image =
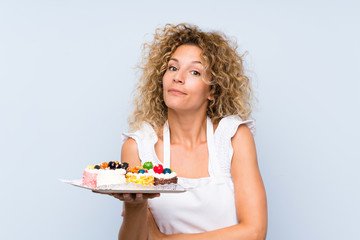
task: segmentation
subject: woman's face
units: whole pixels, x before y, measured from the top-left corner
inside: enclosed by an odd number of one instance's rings
[[[211,98],[210,93],[210,86],[206,84],[203,79],[209,83],[210,77],[203,71],[203,64],[200,57],[201,49],[194,45],[180,45],[170,58],[166,71],[163,77],[163,95],[165,103],[169,109],[192,111],[205,110],[206,113],[208,101]]]

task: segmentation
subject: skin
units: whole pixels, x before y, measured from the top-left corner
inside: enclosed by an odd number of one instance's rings
[[[266,196],[257,161],[255,145],[253,137],[247,126],[240,125],[231,141],[234,151],[231,167],[231,173],[234,183],[236,211],[239,223],[233,226],[212,231],[196,234],[186,234],[166,235],[160,232],[147,206],[147,199],[160,196],[159,195],[139,194],[135,195],[127,194],[116,194],[112,195],[124,202],[124,220],[119,232],[119,239],[232,239],[265,239],[267,228],[267,213]],[[208,170],[208,154],[206,135],[206,112],[210,95],[210,88],[203,80],[209,80],[209,76],[204,72],[200,57],[201,49],[193,45],[182,45],[174,52],[168,65],[168,69],[163,77],[164,99],[168,109],[168,118],[170,131],[171,157],[171,168],[175,169],[179,177],[197,178],[209,176]],[[123,145],[121,157],[123,161],[128,162],[131,167],[141,164],[136,143],[133,139],[128,139]],[[159,135],[159,139],[155,146],[155,150],[159,160],[163,162],[163,139]],[[218,125],[214,124],[214,131]]]
[[[203,80],[208,81],[210,77],[203,73],[203,66],[200,59],[201,49],[196,46],[190,45],[184,45],[177,48],[177,49],[171,57],[168,65],[168,69],[164,75],[163,79],[164,97],[165,104],[168,106],[168,119],[171,136],[171,167],[176,170],[177,174],[182,177],[200,178],[209,176],[208,170],[208,156],[206,132],[206,113],[208,102],[211,98],[210,93],[210,86],[206,84]],[[155,150],[160,161],[163,161],[162,156],[163,146],[162,137],[155,145]],[[178,89],[182,93],[177,93]]]

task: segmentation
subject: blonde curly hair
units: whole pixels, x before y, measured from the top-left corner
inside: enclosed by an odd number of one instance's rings
[[[209,84],[210,86],[210,92],[213,100],[209,100],[207,114],[215,124],[228,115],[237,115],[244,120],[249,119],[251,112],[252,90],[249,79],[244,72],[242,56],[237,53],[237,45],[228,39],[223,33],[217,32],[203,32],[197,26],[184,23],[179,25],[166,24],[164,28],[160,28],[156,29],[153,41],[149,43],[145,43],[143,47],[143,60],[139,66],[142,74],[135,90],[136,92],[134,100],[135,110],[129,118],[130,129],[135,131],[140,128],[142,122],[146,121],[152,125],[157,132],[167,120],[167,109],[163,97],[163,90],[162,79],[167,69],[168,61],[179,45],[189,44],[198,46],[202,51],[201,58],[204,63],[204,72],[210,73],[211,77]]]

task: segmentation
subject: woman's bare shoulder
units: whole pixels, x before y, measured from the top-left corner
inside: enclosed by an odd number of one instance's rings
[[[129,163],[129,166],[132,167],[136,166],[141,164],[141,162],[138,151],[138,147],[136,141],[132,138],[128,138],[123,144],[121,152],[121,161]]]
[[[242,143],[246,142],[251,143],[253,142],[253,135],[249,127],[245,124],[241,124],[237,129],[237,130],[234,135],[232,139],[232,143],[235,144]]]
[[[240,173],[236,170],[241,169],[253,168],[256,169],[257,167],[257,158],[255,142],[251,131],[247,125],[241,124],[238,128],[231,141],[233,149],[233,153],[232,164],[231,170],[233,174]]]

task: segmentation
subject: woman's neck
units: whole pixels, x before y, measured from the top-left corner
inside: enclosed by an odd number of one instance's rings
[[[169,109],[168,112],[168,118],[170,133],[170,138],[171,144],[183,144],[187,147],[191,148],[201,143],[206,142],[207,138],[206,137],[207,115],[199,112],[195,113],[179,113]]]

